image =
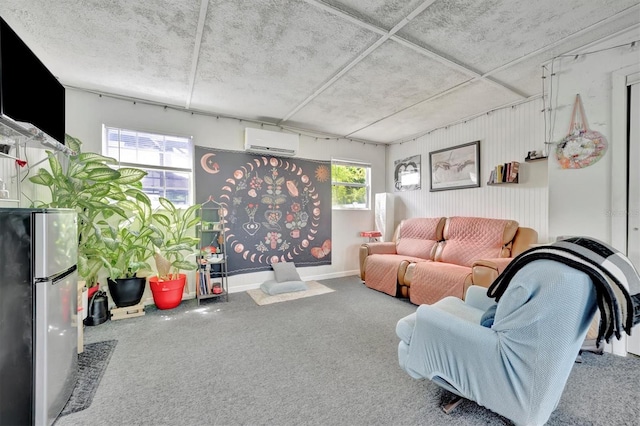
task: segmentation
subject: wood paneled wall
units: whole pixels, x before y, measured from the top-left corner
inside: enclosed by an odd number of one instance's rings
[[[542,100],[537,99],[515,106],[493,111],[461,123],[437,130],[413,140],[389,146],[387,158],[387,186],[389,192],[393,191],[394,185],[393,179],[394,161],[421,153],[422,173],[422,190],[395,192],[395,219],[396,225],[404,218],[414,217],[453,216],[472,216],[500,218],[517,220],[521,225],[538,230],[540,241],[546,241],[548,233],[548,192],[547,161],[524,163],[528,151],[544,149],[544,120]],[[480,140],[480,173],[481,187],[437,192],[430,192],[429,152],[469,142]],[[512,161],[520,161],[519,185],[486,186],[490,172],[496,165]]]

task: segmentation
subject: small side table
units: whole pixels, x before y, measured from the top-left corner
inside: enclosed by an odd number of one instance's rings
[[[361,237],[368,237],[368,242],[377,242],[378,238],[382,236],[382,233],[379,231],[364,231],[360,232]]]

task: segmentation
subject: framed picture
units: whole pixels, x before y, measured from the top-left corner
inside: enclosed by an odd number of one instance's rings
[[[430,152],[429,156],[431,175],[430,192],[438,191],[476,187],[480,187],[480,141],[472,142],[436,151]]]
[[[394,163],[394,178],[395,184],[394,191],[396,192],[400,191],[417,190],[421,189],[421,158],[420,154],[400,160],[396,160]]]

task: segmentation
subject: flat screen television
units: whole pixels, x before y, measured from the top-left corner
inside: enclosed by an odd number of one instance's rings
[[[65,89],[55,77],[44,65],[2,18],[0,18],[0,114],[18,122],[25,122],[30,123],[60,143],[64,143],[65,129]]]

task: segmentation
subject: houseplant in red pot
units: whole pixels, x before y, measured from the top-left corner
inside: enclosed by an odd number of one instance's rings
[[[139,305],[146,286],[146,278],[151,272],[151,268],[147,261],[154,255],[151,242],[156,233],[155,229],[152,225],[152,214],[151,203],[147,195],[139,189],[131,188],[127,190],[126,199],[116,202],[125,213],[124,217],[112,218],[108,220],[99,220],[96,225],[100,227],[99,237],[104,246],[99,256],[107,270],[109,291],[112,299],[118,308]]]
[[[168,199],[162,197],[158,200],[162,206],[154,212],[153,217],[155,234],[151,241],[156,248],[155,258],[158,274],[149,278],[149,283],[156,306],[160,309],[172,309],[179,305],[181,301],[186,282],[186,274],[181,274],[180,270],[193,270],[197,268],[195,261],[191,262],[186,260],[189,254],[194,254],[199,239],[193,236],[195,227],[199,220],[195,213],[201,206],[197,204],[184,209],[179,209]]]

